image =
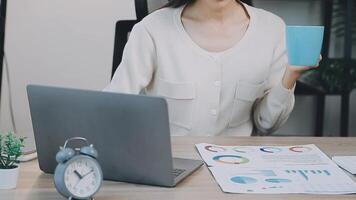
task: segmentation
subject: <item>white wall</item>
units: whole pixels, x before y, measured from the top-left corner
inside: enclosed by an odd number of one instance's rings
[[[5,47],[8,63],[12,94],[12,102],[14,110],[14,117],[16,124],[17,134],[29,137],[30,147],[33,141],[32,127],[25,88],[28,83],[101,90],[109,82],[111,74],[114,42],[115,24],[118,20],[129,19],[135,19],[134,0],[75,0],[9,0],[7,7],[7,13]],[[1,98],[0,129],[4,131],[13,130],[10,120],[9,107],[9,86],[6,81],[8,77],[4,77]]]

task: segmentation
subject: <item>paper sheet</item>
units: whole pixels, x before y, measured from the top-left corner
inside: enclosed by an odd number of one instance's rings
[[[349,172],[350,173],[356,175],[356,156],[335,156],[331,158],[333,159],[332,160],[338,165],[342,168]]]
[[[203,143],[196,146],[200,154],[223,191],[231,193],[264,193],[269,194],[292,193],[334,194],[343,194],[356,193],[356,184],[334,163],[315,145],[279,146],[221,146]]]

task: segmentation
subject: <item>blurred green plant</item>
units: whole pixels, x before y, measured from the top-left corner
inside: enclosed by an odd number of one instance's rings
[[[350,60],[346,60],[341,58],[335,59],[325,59],[320,63],[320,67],[314,70],[311,70],[305,73],[302,78],[301,81],[318,89],[327,93],[336,94],[340,94],[350,92],[356,88],[356,60],[354,59]]]
[[[23,153],[24,142],[25,138],[23,137],[17,137],[14,133],[10,132],[9,131],[6,135],[0,134],[0,169],[12,169],[17,167],[19,163],[20,163],[19,158]]]

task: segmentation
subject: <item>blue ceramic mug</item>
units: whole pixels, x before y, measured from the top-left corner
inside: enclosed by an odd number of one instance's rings
[[[324,26],[286,26],[286,38],[288,57],[290,65],[301,66],[313,66],[317,65],[320,55],[323,41],[324,31]]]

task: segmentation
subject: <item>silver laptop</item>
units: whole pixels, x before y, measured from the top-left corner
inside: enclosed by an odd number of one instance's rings
[[[103,171],[104,179],[118,181],[172,187],[203,165],[202,161],[178,158],[172,158],[169,123],[167,107],[167,103],[163,98],[135,95],[111,93],[103,92],[30,85],[27,89],[38,157],[40,169],[46,173],[53,173],[56,166],[55,155],[66,139],[78,136],[86,138],[95,146],[99,153],[98,159]]]

